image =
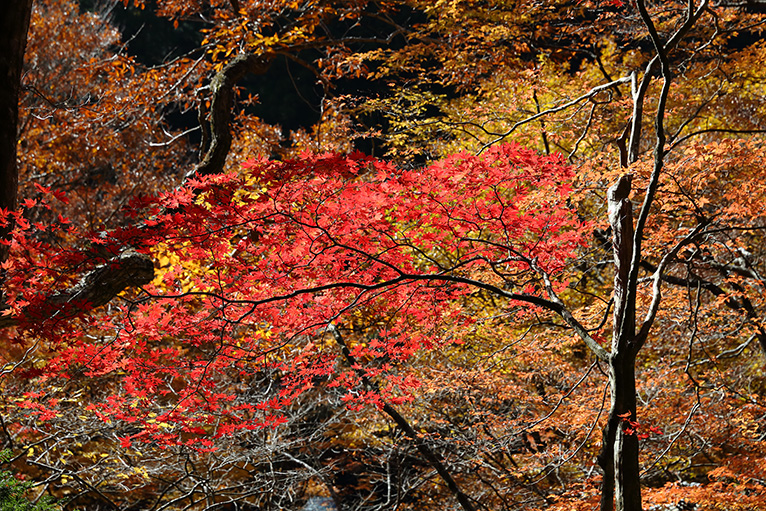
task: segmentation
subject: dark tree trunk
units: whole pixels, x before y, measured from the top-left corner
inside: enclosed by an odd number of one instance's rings
[[[625,174],[608,190],[609,217],[613,235],[614,260],[615,264],[613,336],[609,363],[610,395],[610,413],[603,434],[603,442],[598,461],[604,475],[601,503],[601,511],[641,511],[640,477],[638,457],[639,447],[635,426],[637,418],[635,363],[637,352],[636,333],[635,290],[631,289],[629,280],[631,263],[633,256],[633,229],[632,204],[628,198],[631,187],[631,177]]]
[[[631,424],[636,422],[636,407],[635,358],[628,353],[623,356],[614,357],[610,362],[610,375],[612,379],[612,400],[609,421],[607,426],[612,444],[615,510],[620,511],[640,511],[642,507],[641,503],[639,461],[638,462],[639,446],[637,432]]]
[[[188,174],[187,178],[204,176],[217,174],[223,171],[232,141],[231,129],[230,125],[235,93],[234,89],[237,83],[245,76],[249,74],[261,74],[266,72],[269,66],[272,55],[261,55],[247,54],[236,57],[221,70],[212,80],[210,86],[212,92],[209,116],[209,126],[205,126],[204,114],[200,113],[200,122],[203,129],[203,141],[201,149],[203,156],[202,161]]]
[[[33,0],[11,0],[2,2],[0,6],[0,208],[9,211],[14,210],[17,202],[18,172],[16,161],[16,151],[18,124],[18,106],[21,83],[21,75]],[[0,227],[0,239],[4,239],[10,232],[11,226]],[[7,248],[0,244],[0,262],[7,258]]]

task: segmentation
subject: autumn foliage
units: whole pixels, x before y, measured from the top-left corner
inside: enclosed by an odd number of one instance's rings
[[[1,171],[6,183],[18,177],[18,199],[0,212],[2,301],[0,312],[0,434],[11,471],[33,483],[29,498],[50,494],[66,509],[308,509],[331,502],[338,510],[669,510],[766,510],[764,271],[764,81],[761,7],[752,2],[472,1],[111,1],[40,0],[33,7],[18,98],[18,126],[8,125],[18,143],[15,169]]]
[[[139,424],[142,432],[122,439],[123,447],[136,437],[166,445],[213,445],[211,439],[239,429],[252,429],[281,423],[279,410],[298,398],[319,377],[349,391],[342,399],[353,406],[406,400],[417,381],[396,368],[422,349],[436,349],[449,340],[448,330],[472,321],[451,304],[472,292],[494,289],[508,298],[533,296],[538,282],[533,267],[559,277],[583,242],[583,224],[566,201],[571,193],[571,169],[557,157],[544,157],[512,145],[501,145],[478,157],[461,153],[423,169],[404,171],[365,156],[310,156],[282,163],[259,160],[245,163],[243,172],[190,181],[185,188],[136,202],[130,214],[137,224],[91,239],[104,252],[129,245],[158,259],[156,279],[107,318],[62,324],[58,317],[35,314],[42,285],[53,291],[72,284],[55,276],[62,268],[85,264],[58,248],[30,240],[25,231],[31,228],[20,213],[5,270],[10,315],[18,322],[16,343],[32,334],[45,336],[52,358],[41,374],[74,386],[80,378],[110,380],[124,391],[88,404],[86,408],[104,420],[120,420]],[[385,381],[380,394],[361,388],[355,368],[338,365],[338,350],[322,338],[330,325],[346,330],[371,321],[380,326],[375,340],[354,343],[350,351],[355,359],[367,361],[361,373]],[[275,369],[282,373],[279,393],[266,402],[243,403],[231,382],[246,382],[254,372]],[[44,420],[55,416],[58,399],[51,395],[46,407],[35,405],[34,411]],[[93,342],[93,326],[103,333]]]

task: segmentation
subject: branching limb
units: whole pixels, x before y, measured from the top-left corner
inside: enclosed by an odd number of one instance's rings
[[[666,447],[649,466],[642,471],[641,476],[645,475],[661,461],[667,454],[675,443],[687,430],[696,412],[702,407],[698,400],[693,406],[680,430],[673,436]]]
[[[637,5],[641,16],[650,34],[657,53],[656,57],[661,64],[663,83],[659,98],[655,119],[655,134],[656,142],[654,152],[654,165],[636,223],[633,235],[633,250],[627,287],[631,295],[628,300],[634,303],[640,263],[642,255],[641,249],[645,226],[659,186],[659,179],[664,165],[666,136],[664,124],[667,100],[669,94],[672,79],[668,57],[667,49],[673,47],[693,26],[707,7],[707,0],[703,0],[695,12],[693,0],[689,1],[686,21],[666,44],[662,43],[651,19],[642,0],[638,0]]]
[[[65,474],[77,481],[80,485],[96,495],[111,509],[117,510],[121,508],[111,500],[101,491],[96,487],[90,484],[74,472],[68,472]],[[57,478],[65,472],[64,470],[41,462],[36,460],[28,460],[27,463],[34,465],[54,473],[54,474],[50,479]]]
[[[205,155],[201,163],[185,176],[188,178],[219,174],[223,170],[232,142],[232,138],[230,129],[231,115],[235,93],[234,88],[239,80],[249,73],[260,74],[267,70],[271,59],[271,55],[259,56],[251,54],[238,56],[223,68],[213,79],[209,87],[212,92],[209,116],[210,132],[209,146],[203,149]]]
[[[711,128],[707,129],[703,129],[691,132],[669,144],[668,152],[684,142],[693,137],[709,133],[718,133],[739,135],[758,134],[766,133],[766,129],[738,129],[716,128]]]
[[[651,327],[658,311],[661,300],[662,275],[667,266],[676,256],[681,248],[687,245],[696,239],[707,225],[706,223],[700,223],[671,249],[663,256],[652,277],[653,283],[652,300],[643,322],[636,337],[636,344],[635,351],[639,350],[646,340]]]
[[[722,303],[731,310],[743,313],[756,330],[756,336],[761,346],[763,352],[766,353],[766,332],[758,318],[758,314],[749,299],[745,296],[729,296],[728,292],[716,284],[692,274],[691,278],[685,278],[672,275],[661,274],[661,279],[666,283],[687,288],[697,287],[709,292],[717,297],[726,296]],[[656,274],[658,267],[647,261],[641,261],[641,267]]]
[[[643,2],[636,2],[642,19],[646,25],[658,53],[647,65],[641,83],[638,84],[634,73],[632,84],[632,93],[634,106],[631,121],[631,133],[628,148],[628,164],[633,163],[638,160],[644,99],[653,75],[663,58],[667,61],[668,52],[676,47],[681,40],[699,19],[706,10],[708,5],[708,0],[703,0],[698,8],[694,10],[693,1],[689,0],[687,12],[687,18],[682,26],[669,38],[667,42],[663,45]]]
[[[593,120],[595,111],[598,104],[599,103],[593,102],[588,117],[586,124],[580,136],[575,143],[573,148],[567,157],[568,161],[572,162],[576,153],[578,150],[580,145],[590,130]]]
[[[593,88],[586,93],[572,100],[558,106],[543,110],[534,115],[517,122],[505,132],[500,134],[494,139],[484,144],[478,152],[479,154],[491,146],[503,140],[512,134],[515,130],[524,125],[537,120],[547,115],[565,110],[584,101],[592,98],[598,94],[624,83],[629,83],[633,77],[627,76]]]
[[[551,303],[555,305],[555,309],[549,306],[548,308],[559,314],[566,322],[578,335],[585,343],[586,345],[597,358],[604,361],[609,359],[609,353],[593,338],[585,327],[578,321],[574,317],[554,290],[549,275],[543,270],[533,261],[532,266],[539,273],[543,279],[547,293]]]

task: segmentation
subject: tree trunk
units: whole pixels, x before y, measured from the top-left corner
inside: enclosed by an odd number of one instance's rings
[[[614,452],[616,433],[618,425],[618,418],[614,413],[614,403],[612,398],[609,417],[602,434],[602,444],[600,452],[597,459],[598,463],[602,470],[603,478],[601,492],[601,496],[600,507],[601,511],[613,511],[614,507],[615,485],[615,473]],[[611,368],[610,371],[610,384],[614,381],[611,375]],[[612,394],[614,394],[614,386],[612,386]]]
[[[601,499],[601,511],[641,511],[640,475],[638,455],[639,445],[635,425],[637,417],[635,370],[635,357],[630,353],[623,352],[612,356],[610,360],[609,374],[611,391],[610,414],[603,432],[603,443],[598,459],[604,475]]]
[[[614,493],[615,507],[617,511],[640,511],[642,507],[641,503],[639,461],[638,462],[639,446],[636,428],[636,395],[635,372],[635,358],[628,353],[625,357],[621,356],[615,357],[610,361],[610,376],[612,380],[612,397],[609,423],[612,429],[613,445],[612,449],[614,469]]]
[[[636,384],[635,380],[636,334],[635,289],[631,289],[629,278],[633,251],[633,229],[632,204],[628,198],[631,186],[631,175],[624,175],[608,190],[609,217],[612,229],[615,268],[613,334],[609,365],[610,395],[610,411],[608,420],[603,432],[603,445],[597,460],[604,473],[601,503],[601,511],[641,511],[640,477],[638,455]]]
[[[16,162],[16,151],[18,123],[18,107],[22,67],[32,7],[32,0],[10,0],[2,3],[0,7],[0,207],[7,211],[14,210],[17,202],[18,174]],[[11,225],[0,226],[0,239],[5,239],[12,229]],[[7,247],[0,245],[0,263],[7,257]]]

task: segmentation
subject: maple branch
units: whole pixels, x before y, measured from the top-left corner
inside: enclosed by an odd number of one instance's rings
[[[184,137],[189,134],[202,129],[201,126],[196,126],[191,128],[177,134],[173,135],[167,131],[164,127],[162,128],[163,134],[170,138],[163,142],[152,142],[148,140],[146,142],[149,147],[166,147],[172,144],[176,141]]]
[[[466,284],[486,290],[508,299],[527,303],[541,307],[557,314],[573,329],[595,355],[602,360],[607,360],[609,356],[605,349],[589,334],[587,329],[575,318],[554,291],[550,280],[545,272],[538,268],[542,273],[549,299],[532,295],[512,293],[493,285],[465,277],[438,275],[407,275],[410,280],[439,280]]]
[[[660,54],[665,55],[674,48],[692,27],[707,8],[707,0],[703,0],[697,10],[692,13],[693,5],[690,0],[687,12],[687,18],[684,23],[668,40],[663,46],[661,42],[651,19],[642,1],[637,2],[642,19],[651,33],[655,31],[652,40],[658,52],[646,66],[640,85],[636,84],[635,72],[631,75],[633,79],[631,83],[633,102],[633,113],[631,119],[630,138],[628,146],[628,164],[637,162],[640,143],[641,125],[643,118],[643,109],[644,99],[653,74],[658,63],[662,61]]]
[[[648,31],[656,52],[657,56],[663,64],[667,65],[667,55],[665,52],[665,47],[661,40],[654,24],[646,8],[645,2],[642,0],[637,0],[636,5],[642,20]]]
[[[285,301],[304,294],[311,294],[338,288],[356,288],[364,292],[377,290],[417,281],[439,281],[465,284],[469,286],[479,288],[508,299],[527,303],[541,307],[560,315],[570,327],[574,329],[599,359],[607,360],[607,353],[588,333],[587,329],[575,318],[553,291],[548,275],[537,266],[538,271],[543,273],[549,285],[548,293],[551,300],[532,295],[509,292],[499,287],[477,280],[449,274],[468,262],[448,268],[437,274],[416,274],[406,273],[393,264],[363,250],[337,241],[326,228],[304,222],[286,213],[281,214],[304,227],[317,228],[333,242],[334,246],[343,248],[387,267],[395,272],[400,276],[373,284],[363,284],[356,282],[338,282],[296,290],[290,293],[273,296],[259,300],[233,300],[228,303],[251,304],[251,310],[244,317],[252,312],[260,305],[277,301]],[[189,292],[184,295],[196,294],[208,296],[215,296],[224,301],[223,297],[206,292]],[[165,295],[165,298],[180,297],[180,295]],[[534,261],[528,261],[530,265],[538,266]]]
[[[583,130],[580,136],[576,141],[573,148],[567,157],[567,160],[571,162],[574,160],[574,156],[578,150],[580,143],[584,140],[590,129],[592,125],[596,108],[598,103],[594,102],[591,107],[586,125]]]
[[[381,399],[382,405],[380,409],[392,418],[395,422],[415,444],[418,450],[438,473],[465,511],[477,511],[470,499],[462,490],[449,472],[440,458],[426,443],[423,439],[423,435],[419,434],[412,426],[393,406]],[[345,341],[336,326],[331,323],[327,328],[337,342],[346,361],[367,388],[379,392],[379,386],[364,373],[346,345]]]
[[[548,477],[553,472],[568,462],[582,450],[588,443],[599,422],[605,406],[606,397],[610,387],[608,381],[604,386],[601,399],[601,404],[597,414],[584,438],[576,448],[564,459],[557,463],[546,472],[542,473],[535,482],[539,482]],[[595,362],[594,366],[598,364]]]
[[[189,291],[178,294],[166,294],[162,295],[148,294],[149,298],[175,299],[190,296],[206,296],[215,298],[229,304],[251,305],[251,309],[240,317],[240,321],[249,315],[259,306],[264,304],[289,300],[305,294],[314,294],[329,290],[347,288],[358,289],[363,292],[375,291],[418,281],[438,281],[463,284],[488,291],[504,298],[537,306],[558,314],[579,334],[588,336],[587,329],[576,320],[557,297],[553,299],[547,299],[534,295],[513,293],[491,284],[465,277],[443,274],[411,274],[399,272],[400,276],[372,284],[365,284],[347,281],[337,282],[299,289],[286,293],[256,300],[246,299],[227,299],[220,294],[207,291]]]
[[[667,151],[670,151],[680,144],[693,137],[704,134],[709,133],[741,134],[759,134],[766,133],[766,129],[737,129],[715,128],[710,128],[708,129],[703,129],[692,132],[676,140],[669,146]]]
[[[765,354],[766,352],[766,330],[761,326],[761,322],[757,321],[758,314],[749,299],[743,295],[739,298],[732,296],[722,288],[714,283],[693,274],[691,278],[685,278],[672,275],[661,274],[661,277],[664,282],[677,286],[688,287],[698,287],[707,291],[718,297],[727,297],[723,300],[723,304],[730,309],[739,312],[744,312],[745,317],[749,320],[756,330],[756,336]],[[641,266],[645,269],[652,272],[657,272],[657,267],[648,261],[642,261]]]
[[[666,49],[677,43],[694,24],[707,6],[707,0],[702,1],[697,11],[693,12],[693,0],[689,0],[689,4],[686,21],[666,45],[662,43],[644,4],[643,0],[637,0],[637,5],[642,18],[648,29],[657,53],[656,58],[660,60],[663,83],[659,98],[655,119],[655,134],[656,140],[654,152],[654,164],[646,190],[643,203],[640,209],[633,234],[633,251],[630,263],[630,273],[627,281],[628,303],[635,304],[639,268],[642,255],[641,249],[645,226],[659,186],[659,178],[664,166],[666,135],[664,125],[666,107],[672,79],[668,57]]]
[[[721,82],[717,90],[712,93],[708,98],[700,103],[692,114],[687,117],[670,136],[668,142],[671,148],[674,147],[673,141],[677,140],[681,132],[685,129],[696,119],[698,119],[703,110],[715,100],[719,96],[723,95],[724,82]]]
[[[630,131],[630,135],[627,148],[627,164],[626,166],[637,161],[640,146],[641,126],[643,118],[643,109],[644,99],[655,67],[658,61],[656,56],[646,66],[640,85],[637,85],[635,72],[632,73],[631,89],[633,100],[633,111],[631,116]]]
[[[693,406],[680,430],[673,436],[666,447],[649,466],[642,470],[641,475],[644,476],[662,460],[672,447],[676,441],[685,433],[695,413],[702,407],[698,400]]]
[[[561,405],[585,380],[590,374],[594,368],[598,365],[599,361],[598,360],[593,362],[577,382],[570,387],[568,391],[561,396],[557,402],[546,415],[526,426],[525,429],[529,430],[544,422],[556,413],[559,409]]]
[[[692,361],[694,342],[698,335],[699,325],[699,311],[702,305],[701,296],[701,287],[699,283],[697,283],[695,295],[695,303],[692,311],[690,311],[690,321],[692,325],[692,329],[689,336],[687,356],[684,372],[693,384],[697,400],[699,403],[699,391],[701,386],[698,380],[693,375],[691,371]]]
[[[77,473],[43,463],[37,460],[27,460],[27,463],[33,465],[43,468],[57,474],[52,478],[57,478],[66,472],[66,475],[77,481],[82,486],[93,492],[105,502],[111,509],[117,510],[120,508],[111,500],[98,488],[90,484],[79,476]]]
[[[113,298],[128,287],[137,287],[150,283],[154,277],[154,263],[148,256],[131,250],[126,251],[82,277],[79,283],[65,291],[49,296],[33,308],[24,309],[23,314],[27,321],[34,320],[67,319],[107,304]],[[1,316],[0,321],[0,329],[15,326],[20,323],[18,316]]]
[[[643,203],[639,213],[633,235],[633,250],[630,275],[628,285],[632,288],[637,280],[638,264],[641,253],[641,243],[644,227],[659,184],[659,176],[664,166],[664,149],[666,138],[664,128],[665,110],[671,82],[671,74],[669,62],[649,16],[642,0],[638,0],[637,4],[645,23],[648,27],[660,61],[663,80],[663,85],[660,93],[655,120],[655,134],[656,140],[654,154],[654,165],[645,194]]]

